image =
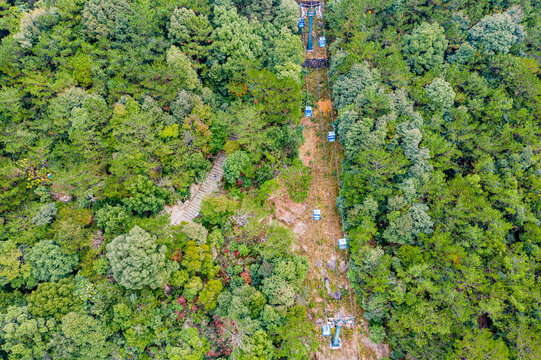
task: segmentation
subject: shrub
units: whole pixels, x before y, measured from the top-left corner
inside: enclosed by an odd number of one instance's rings
[[[41,207],[38,213],[32,218],[32,222],[38,226],[43,226],[52,223],[56,216],[58,211],[57,207],[55,203],[51,202]]]

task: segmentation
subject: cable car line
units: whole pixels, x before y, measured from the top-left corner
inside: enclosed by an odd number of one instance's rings
[[[330,180],[328,172],[327,159],[327,153],[325,141],[323,141],[325,168],[325,175],[327,183],[327,194],[329,202],[329,208],[332,209],[332,196],[330,188]],[[331,155],[334,159],[337,175],[338,183],[340,183],[338,167],[337,146],[335,141],[336,135],[334,131],[330,131],[327,135],[329,142],[334,142],[333,150]],[[342,354],[345,358],[345,350],[341,345],[339,336],[340,327],[346,324],[342,319],[334,320],[337,327],[337,332],[330,345],[336,348],[344,350]],[[346,283],[348,287],[348,292],[351,311],[354,309],[353,304],[351,284],[349,277],[349,273],[346,273]],[[349,263],[347,245],[345,237],[338,240],[338,246],[345,251],[346,264]],[[330,81],[327,71],[327,81],[330,106],[330,120],[334,124],[332,100],[330,89]],[[311,45],[312,35],[312,16],[316,13],[310,6],[310,11],[306,13],[310,16],[310,24],[308,34],[308,44]],[[334,258],[337,260],[336,254],[333,221],[331,212],[329,221],[330,223]],[[325,60],[327,57],[325,34],[319,38],[318,43],[319,47],[323,48]],[[319,79],[319,69],[316,65],[316,76],[318,96],[318,100],[321,100],[321,95]],[[357,358],[358,351],[356,342],[357,340],[355,324],[353,319],[354,344],[355,358]],[[308,82],[306,81],[307,100],[305,110],[305,115],[312,115],[312,109],[308,107]],[[320,110],[320,127],[324,137],[325,136],[323,116]],[[339,280],[338,269],[336,265],[335,270],[337,286],[339,288]],[[323,333],[325,335],[327,330],[330,336],[328,324],[324,324]],[[342,294],[340,293],[338,300],[339,309],[341,310],[341,302]],[[341,226],[342,234],[346,235],[344,225],[342,222]],[[299,28],[304,29],[304,19],[301,17],[303,27],[299,21]],[[312,49],[310,45],[307,49],[305,46],[305,52],[311,52]],[[340,205],[340,215],[343,219],[343,210]],[[323,24],[323,15],[320,8],[320,14]],[[306,79],[307,81],[307,72],[305,67]],[[318,200],[316,192],[316,202]]]

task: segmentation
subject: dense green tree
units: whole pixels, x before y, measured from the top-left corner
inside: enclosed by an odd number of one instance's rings
[[[26,261],[30,263],[32,267],[32,273],[35,278],[41,281],[57,281],[62,278],[71,273],[73,269],[78,263],[78,259],[77,255],[66,255],[59,246],[55,244],[53,240],[42,240],[35,245],[29,250],[28,254],[24,256]]]
[[[3,341],[2,349],[8,354],[8,359],[20,359],[29,360],[39,358],[43,358],[47,352],[47,341],[55,327],[55,323],[53,319],[46,320],[42,318],[32,318],[26,307],[9,306],[5,313],[0,314],[0,331]]]
[[[113,349],[112,344],[107,341],[109,331],[102,322],[87,314],[74,312],[70,312],[62,318],[61,327],[61,335],[53,341],[52,355],[56,358],[61,359],[79,359],[83,360],[98,359],[107,359],[111,354]]]
[[[153,288],[157,288],[163,286],[169,277],[171,273],[178,265],[166,259],[166,246],[158,246],[156,238],[136,225],[135,225],[128,234],[121,235],[113,239],[113,241],[107,245],[107,258],[109,259],[115,278],[120,284],[128,289],[140,289],[146,286]]]
[[[489,331],[485,330],[474,329],[473,331],[465,335],[463,339],[457,342],[456,349],[454,355],[460,358],[475,359],[509,359],[509,352],[504,342],[500,339],[495,340]]]
[[[500,13],[485,17],[471,28],[468,32],[468,36],[472,43],[482,51],[488,55],[492,55],[497,52],[508,53],[512,45],[519,42],[525,38],[524,26],[520,24],[523,17],[522,9],[518,6],[515,6],[503,13]]]
[[[412,33],[405,36],[404,39],[405,43],[403,49],[404,56],[406,60],[410,65],[413,71],[420,74],[433,69],[438,69],[443,65],[444,53],[447,48],[448,42],[445,37],[444,30],[438,23],[428,24],[430,23],[423,23],[415,29]]]
[[[155,214],[162,210],[165,203],[166,196],[166,192],[162,189],[154,185],[152,181],[142,176],[138,176],[128,189],[129,193],[129,197],[123,200],[123,202],[127,209],[134,212],[139,215],[142,215],[148,213]]]
[[[450,84],[444,80],[440,78],[436,78],[431,84],[426,87],[427,94],[431,101],[430,105],[432,109],[437,110],[447,110],[453,105],[454,101],[456,95]]]
[[[176,8],[173,12],[168,27],[168,35],[171,40],[180,45],[182,50],[195,62],[196,66],[203,67],[207,58],[210,54],[211,45],[213,40],[212,37],[212,27],[206,15],[200,14],[197,16],[193,10],[185,8]]]
[[[31,267],[29,263],[25,263],[20,260],[22,253],[13,242],[8,240],[0,242],[0,286],[4,286],[10,284],[11,287],[16,288],[20,287],[28,280],[31,275],[32,271]]]
[[[124,0],[119,1],[103,0],[91,0],[86,3],[82,15],[82,20],[87,36],[92,39],[109,38],[119,40],[125,40],[129,33],[129,16],[132,12],[130,5]]]
[[[125,227],[130,218],[130,214],[128,212],[124,207],[118,206],[105,205],[105,206],[96,211],[95,218],[97,225],[107,233],[111,233],[113,234],[125,229]]]
[[[75,290],[75,286],[73,279],[65,278],[66,279],[61,279],[57,282],[52,282],[40,283],[35,291],[33,291],[28,298],[28,309],[33,316],[46,318],[53,317],[59,322],[63,316],[70,312],[78,310],[82,303],[79,299],[73,296]]]
[[[310,353],[317,348],[317,342],[312,323],[309,322],[306,315],[306,309],[300,305],[296,305],[288,310],[286,320],[277,330],[281,342],[278,353],[278,357],[284,357],[297,360],[304,359],[310,356]]]
[[[234,183],[241,175],[243,173],[250,171],[252,164],[250,158],[246,152],[239,150],[227,157],[225,161],[223,166],[224,170],[224,176],[225,180],[229,183]]]
[[[36,215],[32,218],[32,222],[38,226],[43,226],[52,223],[56,216],[58,211],[57,207],[55,203],[51,202],[51,203],[46,204],[41,207]]]

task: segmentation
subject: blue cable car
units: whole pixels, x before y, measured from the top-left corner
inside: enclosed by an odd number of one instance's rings
[[[304,18],[300,17],[302,18],[299,18],[298,26],[300,29],[304,28],[305,24]]]
[[[327,137],[329,142],[334,142],[336,137],[335,132],[333,131],[329,131]]]
[[[339,249],[344,250],[347,248],[347,242],[346,238],[342,238],[338,240],[338,243]]]
[[[312,117],[312,107],[310,106],[306,106],[305,111],[305,117]]]
[[[329,324],[325,324],[324,326],[323,324],[322,330],[322,334],[323,336],[327,336],[330,337],[331,335],[331,329]]]
[[[313,214],[313,220],[317,221],[321,220],[321,210],[319,209],[314,209]]]
[[[320,36],[322,37],[319,37],[318,41],[319,47],[324,48],[326,44],[326,38],[324,36]]]

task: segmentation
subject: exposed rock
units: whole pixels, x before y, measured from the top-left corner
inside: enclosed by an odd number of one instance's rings
[[[96,250],[98,250],[101,246],[104,240],[103,232],[100,230],[99,230],[93,235],[92,240],[92,247]]]
[[[331,293],[330,282],[328,278],[325,278],[324,280],[325,288],[327,292],[327,294],[330,294]]]
[[[346,262],[343,259],[340,263],[339,267],[339,271],[342,273],[346,272],[347,270]]]
[[[169,296],[171,294],[172,290],[171,286],[170,286],[167,284],[165,284],[164,288],[164,292],[165,296]]]
[[[69,203],[72,199],[72,195],[52,192],[52,196],[55,201],[59,201],[65,203]]]
[[[327,271],[323,268],[319,270],[321,271],[320,272],[323,277],[325,277],[327,275]]]
[[[317,326],[322,326],[324,324],[324,320],[321,318],[317,318],[314,323]]]
[[[306,224],[302,222],[299,222],[295,224],[292,230],[293,232],[297,234],[302,235],[306,232],[307,228]]]
[[[342,294],[341,294],[340,290],[336,290],[336,291],[330,294],[329,296],[332,298],[336,300],[340,300],[342,298]]]
[[[217,260],[216,259],[218,255],[218,253],[215,247],[213,246],[211,250],[211,255],[213,260]]]
[[[321,267],[322,265],[322,261],[321,260],[317,260],[315,263],[316,268],[317,267]]]
[[[303,213],[306,208],[306,205],[300,203],[295,203],[288,198],[281,198],[279,199],[273,199],[275,204],[275,210],[277,219],[278,219],[288,224],[293,224],[298,217]]]
[[[305,245],[303,245],[302,248],[306,253],[308,251],[308,247]]]
[[[329,269],[330,270],[335,270],[336,268],[336,261],[335,259],[331,259],[327,261],[327,266]]]

